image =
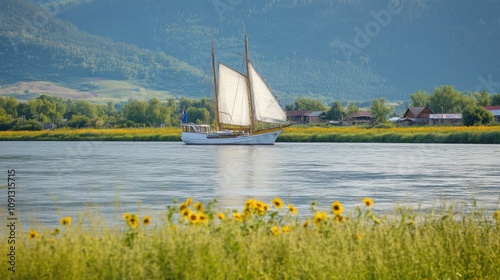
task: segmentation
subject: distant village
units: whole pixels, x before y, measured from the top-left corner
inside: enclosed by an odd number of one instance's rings
[[[463,125],[462,114],[460,113],[451,114],[447,113],[436,113],[427,107],[409,107],[401,117],[394,117],[388,118],[388,121],[396,125],[401,126],[450,125]],[[368,111],[360,111],[346,116],[339,120],[328,120],[325,111],[315,111],[301,110],[299,111],[286,111],[288,121],[300,124],[316,124],[327,123],[339,126],[368,125],[372,120],[372,114]],[[481,106],[486,110],[493,114],[495,122],[500,122],[500,106]]]

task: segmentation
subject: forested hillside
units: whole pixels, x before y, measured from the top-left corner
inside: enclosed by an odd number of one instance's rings
[[[328,103],[334,100],[369,100],[382,96],[391,100],[402,99],[419,89],[430,91],[440,85],[452,85],[462,91],[500,91],[500,58],[497,54],[500,43],[500,0],[471,1],[467,0],[395,0],[379,1],[357,0],[276,0],[270,1],[188,0],[182,1],[164,0],[42,0],[31,2],[27,0],[0,0],[2,7],[0,14],[1,83],[10,83],[15,81],[47,79],[68,83],[70,76],[88,76],[130,80],[145,87],[170,91],[179,96],[207,96],[209,84],[203,82],[210,73],[209,63],[212,33],[215,33],[216,54],[218,59],[239,70],[244,70],[244,23],[246,22],[250,43],[251,59],[283,103],[288,104],[297,96],[317,97]]]

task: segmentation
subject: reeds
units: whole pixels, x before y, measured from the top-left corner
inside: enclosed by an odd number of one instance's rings
[[[391,214],[380,216],[375,212],[376,202],[368,198],[353,209],[345,209],[339,201],[323,206],[312,203],[310,213],[298,213],[294,206],[277,198],[269,202],[250,199],[239,209],[219,209],[216,202],[202,203],[188,199],[179,204],[169,206],[161,216],[152,216],[124,213],[122,221],[100,221],[93,216],[64,217],[57,229],[47,227],[31,229],[20,234],[15,242],[18,261],[15,273],[7,272],[7,262],[2,261],[0,267],[6,276],[15,279],[462,279],[499,279],[500,272],[500,210],[492,215],[476,209],[468,212],[460,211],[459,207],[446,205],[427,211],[399,207]],[[8,248],[7,239],[2,230],[2,249]]]

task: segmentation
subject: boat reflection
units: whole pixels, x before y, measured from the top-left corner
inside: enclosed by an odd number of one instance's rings
[[[272,171],[276,164],[272,159],[272,152],[273,146],[219,146],[216,153],[218,173],[217,179],[218,189],[218,199],[219,203],[222,207],[237,208],[242,207],[246,200],[250,198],[263,199],[267,199],[273,195],[273,180]]]

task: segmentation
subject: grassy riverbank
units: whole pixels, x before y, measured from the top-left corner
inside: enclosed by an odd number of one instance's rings
[[[18,229],[14,251],[16,258],[15,273],[8,271],[10,263],[2,260],[0,268],[6,278],[19,279],[281,279],[495,279],[500,278],[500,211],[487,214],[477,209],[465,213],[457,207],[443,205],[432,211],[424,211],[406,208],[397,208],[392,215],[378,216],[373,200],[366,198],[355,209],[343,209],[341,202],[334,202],[330,205],[311,205],[311,213],[299,216],[296,208],[276,198],[270,202],[250,200],[238,210],[219,209],[216,203],[202,203],[189,200],[168,207],[166,212],[159,216],[137,215],[133,213],[123,213],[123,221],[104,221],[92,216],[61,217],[61,226],[54,228],[45,227]],[[2,252],[10,252],[6,230],[0,236]]]
[[[284,133],[278,138],[276,142],[370,142],[393,143],[468,143],[491,144],[500,144],[500,126],[476,126],[472,127],[458,126],[407,127],[393,128],[370,128],[348,127],[302,126],[293,126],[285,129]],[[135,129],[60,129],[48,131],[0,131],[0,140],[7,141],[180,141],[180,128],[149,128]]]

